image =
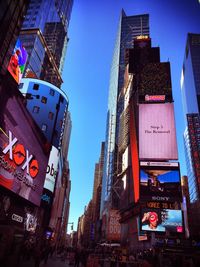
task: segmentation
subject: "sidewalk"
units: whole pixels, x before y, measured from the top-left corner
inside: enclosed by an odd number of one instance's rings
[[[40,265],[38,266],[41,267],[73,267],[73,265],[69,265],[68,262],[69,261],[64,261],[59,258],[55,256],[53,257],[48,259],[47,263],[45,265],[44,261],[41,261]],[[23,263],[21,262],[19,267],[35,267],[34,261],[32,260],[28,260],[30,261],[24,261]]]

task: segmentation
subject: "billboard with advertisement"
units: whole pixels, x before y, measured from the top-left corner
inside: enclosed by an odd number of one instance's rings
[[[152,201],[160,201],[167,202],[171,201],[172,202],[181,200],[182,196],[181,191],[180,176],[179,167],[175,167],[149,166],[140,166],[140,196],[141,200]]]
[[[183,224],[182,211],[180,210],[160,209],[153,209],[143,208],[141,212],[140,220],[141,230],[143,231],[147,231],[166,232],[166,231],[179,233],[183,233]]]
[[[112,241],[118,241],[120,240],[121,230],[121,226],[119,222],[120,218],[120,215],[118,210],[110,210],[109,212],[107,228],[107,240]]]
[[[2,111],[2,119],[0,127],[0,185],[8,189],[36,205],[40,205],[41,196],[43,188],[49,153],[45,149],[46,139],[29,114],[24,105],[23,100],[19,95],[17,90],[12,96],[7,98],[4,109]]]
[[[139,159],[170,160],[177,160],[178,158],[177,148],[176,135],[174,115],[174,108],[173,103],[164,103],[160,104],[157,103],[153,104],[140,104],[139,107]]]
[[[18,38],[12,55],[9,62],[8,69],[8,70],[18,84],[19,84],[23,74],[25,67],[28,55],[26,50],[22,43],[21,42],[19,38]]]
[[[51,150],[48,164],[46,172],[45,182],[44,184],[44,188],[52,192],[52,193],[54,192],[55,182],[56,177],[57,173],[59,157],[59,154],[58,149],[53,146],[52,146]]]

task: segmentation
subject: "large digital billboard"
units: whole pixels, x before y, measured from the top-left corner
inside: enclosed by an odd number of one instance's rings
[[[175,126],[174,115],[174,108],[173,103],[164,103],[160,104],[157,103],[153,104],[140,104],[139,107],[139,159],[170,160],[174,160],[178,159],[177,147]]]
[[[56,177],[57,173],[59,157],[59,154],[58,149],[53,146],[52,146],[51,150],[48,164],[46,172],[46,176],[44,186],[44,188],[52,192],[52,193],[54,192],[55,182]]]
[[[21,42],[19,38],[18,38],[12,55],[10,59],[10,61],[8,66],[8,70],[13,77],[16,81],[19,84],[23,74],[25,67],[25,66],[27,59],[27,52],[25,48]]]
[[[172,201],[170,202],[182,200],[181,199],[181,192],[180,175],[179,168],[177,167],[167,167],[157,166],[159,167],[153,166],[140,166],[140,196],[141,200],[152,201]]]
[[[145,208],[141,210],[140,222],[142,231],[149,231],[164,232],[168,231],[170,232],[183,233],[183,227],[182,210],[158,209],[159,210]]]
[[[27,200],[39,206],[45,178],[49,154],[45,149],[46,139],[29,114],[25,107],[19,92],[15,90],[14,94],[6,100],[4,109],[2,109],[2,118],[0,128],[0,185],[12,191]]]

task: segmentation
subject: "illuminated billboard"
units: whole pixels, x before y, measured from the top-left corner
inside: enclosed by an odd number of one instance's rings
[[[25,48],[21,42],[19,38],[18,38],[12,55],[10,59],[10,61],[8,66],[8,70],[13,77],[16,81],[19,84],[23,74],[25,67],[25,66],[27,59],[27,52]]]
[[[140,196],[141,200],[154,201],[174,201],[181,200],[181,190],[180,177],[179,168],[175,167],[164,167],[142,166],[144,167],[140,167]]]
[[[177,149],[176,134],[174,116],[174,108],[173,103],[166,103],[160,104],[140,104],[139,107],[139,159],[170,160],[174,160],[178,159]]]
[[[145,95],[145,101],[148,102],[158,102],[165,101],[165,95]]]
[[[54,192],[55,182],[57,172],[59,157],[58,149],[53,146],[52,146],[51,150],[48,164],[46,172],[45,182],[44,184],[44,188],[52,192],[52,193]]]
[[[41,198],[47,166],[49,154],[45,149],[46,139],[29,114],[25,107],[22,99],[17,90],[15,90],[14,94],[6,99],[5,106],[2,110],[2,119],[0,127],[0,185],[10,190],[25,199],[39,206],[40,204]]]
[[[180,210],[161,209],[157,209],[159,210],[143,208],[145,209],[142,209],[140,220],[141,228],[142,231],[147,231],[166,232],[166,231],[179,233],[183,233],[183,226],[182,211]]]

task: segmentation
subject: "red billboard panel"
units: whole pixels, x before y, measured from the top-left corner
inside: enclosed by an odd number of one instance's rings
[[[107,228],[107,240],[112,241],[120,241],[121,230],[121,226],[119,222],[120,218],[120,214],[119,214],[118,210],[110,210],[109,212]]]
[[[133,105],[130,105],[130,139],[131,157],[132,170],[133,184],[134,200],[135,204],[139,199],[139,161],[138,146],[136,130],[136,126],[135,117],[136,115],[134,111]]]
[[[164,103],[160,104],[140,104],[139,107],[139,158],[142,159],[167,160],[177,160],[178,158],[176,137],[176,133],[174,115],[174,108],[173,103]]]

